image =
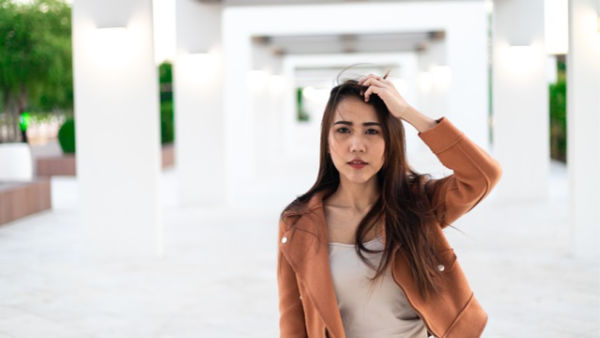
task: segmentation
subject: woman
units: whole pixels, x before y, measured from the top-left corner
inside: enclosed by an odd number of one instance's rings
[[[480,337],[487,322],[487,315],[475,297],[442,230],[479,203],[499,180],[502,172],[498,162],[470,140],[445,117],[433,120],[410,106],[386,78],[370,74],[359,81],[349,80],[333,88],[322,119],[319,172],[315,185],[284,209],[279,222],[278,275],[280,330],[281,337],[428,337]],[[416,173],[406,161],[404,128],[401,119],[418,129],[418,134],[445,167],[453,170],[453,174],[440,179]]]

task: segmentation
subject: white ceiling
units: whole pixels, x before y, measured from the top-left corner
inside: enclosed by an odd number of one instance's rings
[[[413,51],[426,49],[428,42],[434,39],[440,39],[444,36],[443,32],[393,32],[395,33],[359,34],[332,34],[310,35],[268,36],[253,37],[254,43],[268,46],[274,54],[287,55],[353,53],[380,53]]]

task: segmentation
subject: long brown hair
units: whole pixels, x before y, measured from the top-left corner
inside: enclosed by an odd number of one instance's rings
[[[443,210],[441,205],[432,205],[430,192],[427,190],[426,181],[431,178],[431,174],[419,174],[410,167],[406,159],[405,132],[402,122],[390,113],[385,103],[374,93],[367,104],[372,104],[382,125],[383,136],[385,141],[384,162],[383,166],[376,175],[381,192],[379,198],[357,227],[355,248],[362,261],[375,270],[375,268],[361,251],[373,253],[382,251],[382,257],[375,275],[371,280],[373,282],[382,275],[389,264],[394,248],[398,246],[405,251],[412,273],[422,296],[426,298],[430,293],[439,291],[439,278],[442,274],[435,268],[440,261],[434,247],[432,221]],[[316,192],[326,190],[323,200],[332,195],[340,184],[339,174],[328,152],[328,136],[337,106],[342,100],[352,97],[362,99],[367,87],[360,85],[356,80],[350,79],[334,87],[331,91],[321,122],[320,155],[320,163],[316,182],[307,192],[299,196],[285,208],[281,214],[282,219],[286,214],[301,214],[306,204]],[[386,242],[383,251],[372,250],[365,247],[363,243],[366,234],[378,223],[381,217],[385,217]]]

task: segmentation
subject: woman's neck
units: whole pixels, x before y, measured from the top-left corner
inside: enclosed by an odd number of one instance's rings
[[[357,213],[363,213],[369,210],[379,197],[380,193],[380,190],[374,178],[364,183],[357,183],[341,180],[337,189],[328,199],[329,204],[344,208],[347,208]]]

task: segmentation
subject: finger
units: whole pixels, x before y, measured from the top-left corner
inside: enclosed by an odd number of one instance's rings
[[[385,80],[374,78],[369,78],[364,81],[363,86],[368,86],[373,85],[381,87],[384,87],[390,83],[386,82],[385,81]]]
[[[388,78],[390,71],[387,71],[383,77],[378,75],[373,74],[369,74],[361,78],[358,82],[361,84],[368,79],[373,78],[382,81],[388,82],[389,80]]]
[[[376,87],[378,88],[385,89],[386,87],[387,86],[383,83],[377,80],[373,79],[368,79],[369,80],[365,81],[365,84],[363,85],[367,87],[367,90],[372,87]],[[364,96],[366,97],[366,90]]]
[[[374,86],[370,86],[365,93],[364,98],[365,102],[368,102],[370,99],[371,94],[375,93],[376,94],[381,98],[381,94],[383,93],[384,89],[385,88]]]
[[[370,86],[365,93],[364,97],[364,101],[367,102],[370,100],[370,97],[373,92],[377,93],[378,89],[378,87],[372,86]]]
[[[377,75],[369,74],[368,77],[362,80],[363,81],[362,86],[369,87],[367,86],[372,86],[385,87],[385,80],[379,79]],[[364,90],[362,90],[360,95],[364,95]]]
[[[369,74],[365,76],[360,79],[358,83],[361,84],[367,80],[371,78],[378,78],[380,77],[374,74]]]

